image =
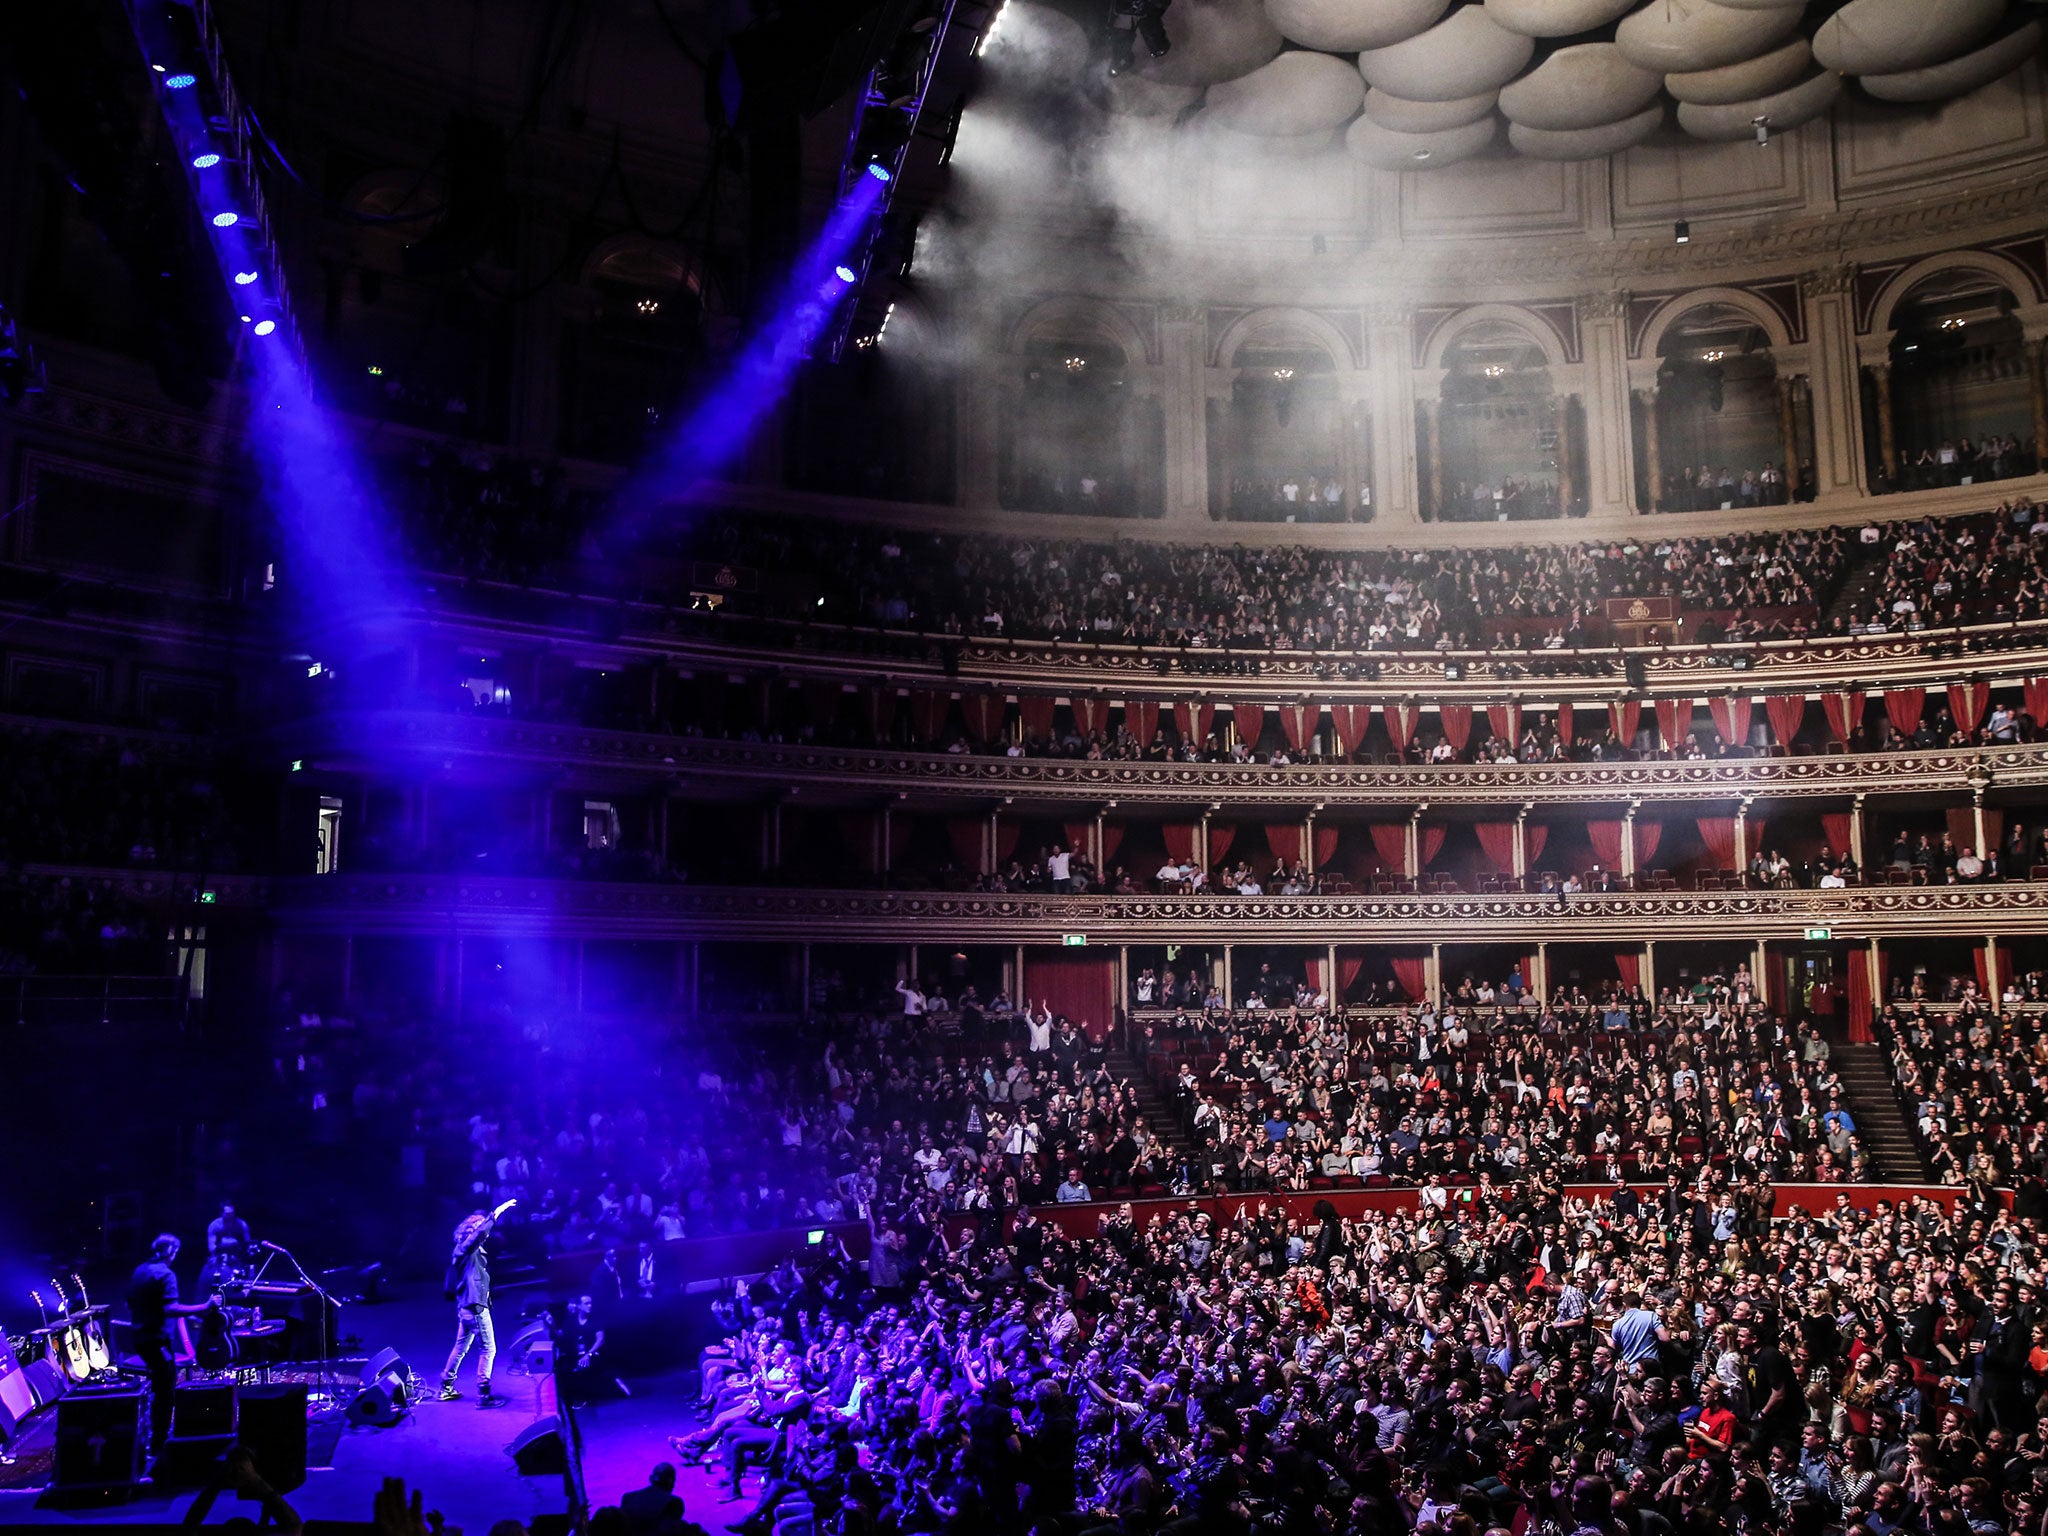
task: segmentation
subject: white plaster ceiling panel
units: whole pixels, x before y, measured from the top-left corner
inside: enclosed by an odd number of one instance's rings
[[[1425,133],[1406,133],[1382,127],[1369,118],[1361,117],[1352,123],[1345,136],[1349,153],[1365,163],[1386,171],[1412,171],[1434,169],[1467,159],[1489,147],[1497,135],[1500,119],[1490,114],[1476,122],[1454,129]]]
[[[1680,104],[1677,118],[1682,129],[1693,137],[1713,141],[1734,141],[1753,136],[1756,117],[1767,117],[1772,131],[1790,130],[1826,112],[1841,95],[1842,77],[1825,71],[1804,82],[1771,95],[1737,103],[1718,105]]]
[[[1284,41],[1257,0],[1180,0],[1173,5],[1170,26],[1171,51],[1162,59],[1141,59],[1139,74],[1165,84],[1203,86],[1247,74],[1278,54]]]
[[[1851,0],[1819,26],[1813,42],[1815,57],[1829,69],[1857,75],[1915,70],[1950,59],[1984,38],[2005,10],[2004,0]]]
[[[1488,115],[1494,108],[1499,93],[1490,91],[1448,102],[1415,102],[1376,88],[1365,91],[1364,114],[1382,127],[1399,132],[1420,133],[1439,132],[1466,126]]]
[[[1135,72],[1128,72],[1108,79],[1109,102],[1113,110],[1135,116],[1164,116],[1176,114],[1194,102],[1202,94],[1199,86],[1169,84]]]
[[[1309,50],[1283,53],[1244,77],[1210,86],[1206,99],[1204,118],[1239,132],[1281,137],[1330,132],[1357,114],[1365,90],[1357,70],[1333,55]]]
[[[1485,0],[1486,10],[1493,20],[1505,29],[1533,37],[1557,37],[1574,35],[1604,26],[1619,19],[1633,7],[1637,0]]]
[[[1588,160],[1617,154],[1641,142],[1661,126],[1666,112],[1660,102],[1618,122],[1583,129],[1547,130],[1511,123],[1508,134],[1510,143],[1519,153],[1532,158],[1554,160]]]
[[[1984,46],[1946,62],[1907,71],[1861,76],[1861,84],[1875,97],[1894,102],[1929,102],[1942,100],[1976,90],[2016,69],[2040,47],[2043,31],[2040,21],[2032,21]]]
[[[1450,0],[1263,0],[1268,18],[1288,38],[1307,47],[1345,53],[1391,45],[1421,33],[1438,21],[1449,6]]]
[[[1569,46],[1558,50],[1531,72],[1508,84],[1500,93],[1500,109],[1511,122],[1535,129],[1562,130],[1596,127],[1635,115],[1656,98],[1663,84],[1660,75],[1630,63],[1613,43],[1597,42]]]
[[[1716,0],[1717,3],[1729,8],[1748,10],[1769,10],[1789,8],[1795,10],[1802,10],[1807,0]]]
[[[1809,72],[1812,61],[1811,47],[1803,37],[1795,37],[1779,47],[1750,59],[1708,70],[1669,73],[1665,78],[1665,87],[1677,101],[1708,105],[1728,104],[1770,94],[1794,84]]]
[[[1463,7],[1416,37],[1383,48],[1361,51],[1357,64],[1367,83],[1411,100],[1443,102],[1464,98],[1503,86],[1526,67],[1534,53],[1534,39],[1504,29],[1490,19],[1484,6]]]
[[[1738,9],[1708,0],[1649,0],[1648,4],[1621,20],[1616,30],[1616,42],[1632,63],[1661,73],[1710,69],[1748,58],[1779,44],[1797,28],[1802,12],[1799,6],[1759,10]],[[1919,5],[1931,0],[1912,0]]]

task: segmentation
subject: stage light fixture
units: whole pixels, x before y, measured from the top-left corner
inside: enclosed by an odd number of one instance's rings
[[[852,268],[844,264],[839,264],[834,269],[835,276],[842,282],[850,284],[855,281],[857,275]]]
[[[193,157],[191,163],[194,168],[203,170],[211,168],[220,163],[221,157],[218,153],[206,152]]]
[[[256,282],[259,275],[255,270],[236,272],[233,280],[237,286],[247,286]]]
[[[195,75],[187,73],[179,73],[166,76],[164,83],[167,89],[174,90],[188,89],[198,83]]]
[[[878,160],[869,164],[867,168],[868,175],[885,184],[892,180],[892,172]]]
[[[218,228],[226,228],[234,226],[238,222],[239,216],[233,212],[223,212],[212,216],[211,223]]]
[[[1770,121],[1768,115],[1760,115],[1752,119],[1752,123],[1755,133],[1755,142],[1760,147],[1767,147],[1770,141]]]
[[[272,320],[266,319],[255,324],[254,333],[258,336],[270,336],[276,329],[276,323]]]
[[[1689,221],[1679,219],[1674,226],[1674,240],[1676,244],[1684,245],[1690,242],[1690,230]]]

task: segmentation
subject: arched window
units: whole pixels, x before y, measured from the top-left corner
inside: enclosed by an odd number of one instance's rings
[[[1071,324],[1028,336],[1006,364],[1013,372],[1004,395],[1011,407],[998,422],[998,498],[1004,508],[1110,516],[1155,516],[1159,508],[1160,431],[1158,411],[1136,397],[1132,358],[1120,342],[1083,325]]]
[[[1772,340],[1754,316],[1729,304],[1707,303],[1686,312],[1669,325],[1658,342],[1657,404],[1661,483],[1657,500],[1659,510],[1681,511],[1779,504],[1787,500],[1798,466],[1787,467],[1785,419]]]
[[[702,288],[696,269],[681,251],[665,243],[625,236],[600,248],[584,270],[585,307],[579,322],[565,328],[562,344],[561,426],[564,451],[581,456],[628,463],[675,425],[675,416],[704,367]]]
[[[1972,483],[2033,472],[2036,461],[2032,401],[2022,326],[2012,313],[2019,304],[2011,290],[1987,273],[1966,268],[1934,273],[1916,284],[1893,310],[1894,337],[1890,351],[1890,385],[1899,490]]]
[[[1210,400],[1211,500],[1213,515],[1241,521],[1344,521],[1356,490],[1347,483],[1342,446],[1344,413],[1335,360],[1321,339],[1283,325],[1260,331],[1241,342],[1227,359],[1230,382],[1228,398]]]
[[[1457,336],[1442,352],[1444,375],[1438,421],[1440,463],[1431,480],[1438,493],[1433,515],[1439,521],[1508,521],[1561,516],[1563,419],[1546,352],[1534,336],[1512,322],[1486,320]]]

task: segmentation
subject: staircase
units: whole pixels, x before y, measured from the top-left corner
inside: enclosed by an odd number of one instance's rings
[[[1888,1058],[1880,1045],[1867,1043],[1832,1046],[1831,1061],[1843,1081],[1860,1138],[1881,1178],[1910,1183],[1931,1182],[1932,1170],[1922,1154],[1894,1086]]]
[[[1862,558],[1851,557],[1855,560],[1844,576],[1841,584],[1822,611],[1824,621],[1829,625],[1838,620],[1845,622],[1869,618],[1889,567],[1888,549],[1880,545],[1881,553],[1873,553],[1859,544],[1857,548]]]
[[[1145,1124],[1176,1156],[1184,1156],[1195,1150],[1178,1119],[1171,1097],[1159,1088],[1137,1058],[1119,1046],[1105,1052],[1105,1064],[1113,1077],[1129,1081],[1140,1114]]]

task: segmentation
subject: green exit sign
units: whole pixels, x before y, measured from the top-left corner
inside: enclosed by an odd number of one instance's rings
[[[1815,942],[1829,941],[1833,938],[1831,928],[1822,927],[1810,927],[1805,930],[1805,940]]]
[[[1063,945],[1067,947],[1085,947],[1088,941],[1086,934],[1065,934],[1063,938]]]

